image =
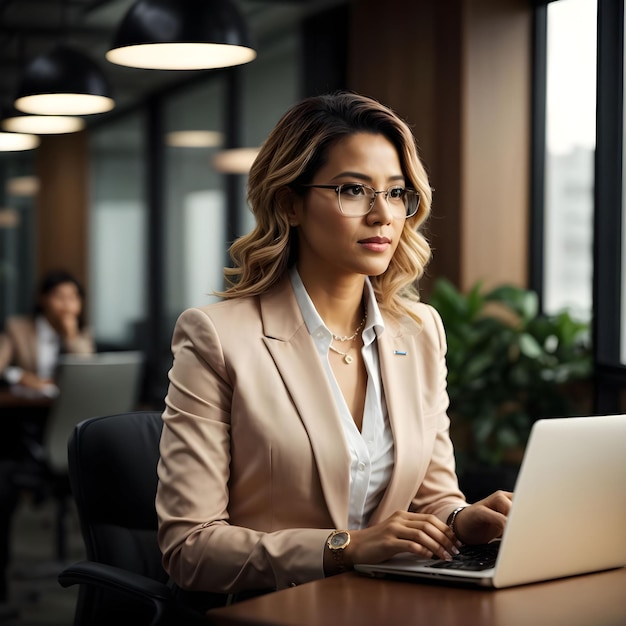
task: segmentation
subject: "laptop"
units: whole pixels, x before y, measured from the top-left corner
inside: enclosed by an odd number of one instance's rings
[[[139,394],[145,357],[141,351],[121,351],[119,352],[100,352],[88,355],[72,354],[61,355],[57,368],[55,379],[59,392],[52,405],[46,424],[44,443],[51,467],[60,473],[65,472],[67,467],[67,440],[77,422],[91,417],[124,413],[135,409]]]
[[[533,425],[515,487],[512,506],[502,538],[487,545],[498,552],[494,564],[486,569],[473,569],[482,566],[471,565],[467,568],[465,556],[455,557],[456,567],[437,559],[420,559],[405,553],[379,564],[360,564],[355,566],[356,572],[377,577],[398,577],[411,580],[431,580],[501,588],[626,566],[626,415],[597,416],[541,419]]]

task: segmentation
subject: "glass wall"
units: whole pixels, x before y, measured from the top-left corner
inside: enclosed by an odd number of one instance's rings
[[[91,186],[89,240],[89,284],[95,286],[91,293],[89,315],[99,349],[119,349],[144,348],[146,344],[147,292],[147,206],[145,196],[145,160],[144,115],[135,112],[90,132]]]
[[[36,271],[34,265],[36,257],[36,206],[37,180],[34,175],[34,159],[33,152],[0,152],[0,329],[4,324],[4,320],[10,315],[30,313],[34,306],[34,296],[36,288]]]
[[[294,28],[273,38],[270,44],[264,47],[263,52],[253,65],[242,68],[243,83],[242,90],[243,113],[242,118],[242,145],[249,147],[259,147],[263,142],[283,113],[300,98],[299,70],[300,48],[301,39],[298,35],[298,31]],[[242,196],[240,214],[241,234],[250,231],[254,224],[254,219]],[[245,197],[245,184],[241,188]]]
[[[164,269],[165,279],[164,302],[167,332],[170,338],[174,322],[183,309],[208,303],[215,299],[210,295],[213,290],[222,289],[222,271],[224,266],[226,243],[226,205],[223,178],[210,167],[212,155],[224,144],[225,81],[223,76],[216,76],[204,83],[168,98],[164,107],[165,179],[166,199],[164,211],[165,264]],[[198,142],[186,141],[180,132],[197,132]],[[176,137],[183,137],[182,141],[175,141]]]
[[[222,174],[212,167],[213,157],[228,144],[227,130],[232,112],[227,110],[232,94],[229,90],[234,88],[238,91],[240,119],[235,120],[239,133],[238,141],[242,147],[259,147],[283,112],[298,99],[297,75],[298,71],[297,34],[289,33],[275,39],[254,62],[254,67],[247,66],[237,69],[237,82],[230,82],[224,74],[211,76],[205,82],[194,85],[166,99],[164,109],[166,206],[165,211],[165,288],[166,331],[171,332],[176,318],[184,308],[206,304],[215,301],[212,291],[223,289],[223,268],[228,263],[229,231],[228,198],[226,176],[236,176],[238,193],[235,209],[238,213],[238,236],[247,232],[253,227],[253,217],[246,203],[246,175]],[[195,146],[191,136],[179,133],[199,130]]]
[[[286,109],[300,98],[301,50],[300,11],[290,11],[288,19],[268,20],[259,31],[258,56],[254,63],[222,71],[208,72],[153,98],[143,114],[129,114],[92,131],[93,179],[92,217],[90,230],[91,284],[97,285],[91,314],[100,345],[132,347],[138,338],[148,338],[150,369],[149,398],[160,402],[167,390],[167,371],[171,364],[171,339],[175,321],[184,309],[215,302],[214,290],[223,290],[223,268],[230,263],[228,249],[233,238],[249,232],[255,223],[246,201],[247,172],[229,173],[217,169],[214,160],[220,151],[232,147],[258,148]],[[149,146],[145,134],[147,128],[151,134]]]
[[[593,259],[594,158],[596,122],[596,41],[597,7],[596,0],[559,0],[548,4],[547,23],[546,161],[544,212],[544,307],[547,312],[554,313],[566,308],[581,319],[590,320],[592,308]]]

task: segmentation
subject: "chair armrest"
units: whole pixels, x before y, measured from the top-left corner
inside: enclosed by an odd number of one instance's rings
[[[66,567],[58,576],[58,581],[63,588],[78,584],[87,584],[108,589],[136,597],[141,597],[150,602],[163,605],[172,602],[172,594],[170,588],[165,584],[137,573],[106,564],[90,561],[81,561]]]

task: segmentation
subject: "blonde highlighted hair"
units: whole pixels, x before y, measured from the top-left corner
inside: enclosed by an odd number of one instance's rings
[[[279,121],[264,143],[250,171],[248,182],[248,202],[256,220],[256,226],[250,233],[237,239],[229,249],[234,266],[223,270],[230,287],[216,295],[229,298],[257,295],[267,291],[281,279],[286,271],[297,259],[297,233],[290,227],[287,212],[290,194],[308,192],[301,186],[310,182],[325,162],[330,147],[343,138],[362,132],[382,135],[394,145],[398,153],[406,184],[420,193],[420,205],[416,215],[407,219],[398,246],[389,266],[383,274],[371,278],[379,305],[397,318],[406,314],[416,318],[409,303],[419,300],[415,283],[422,275],[431,255],[430,245],[418,230],[430,213],[432,193],[425,170],[419,158],[414,137],[407,124],[391,110],[374,99],[349,92],[341,92],[308,98],[290,108]]]

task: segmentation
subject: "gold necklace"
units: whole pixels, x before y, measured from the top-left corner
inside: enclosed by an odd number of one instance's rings
[[[346,342],[348,341],[353,342],[356,338],[364,326],[367,318],[367,312],[366,310],[364,316],[359,325],[355,331],[351,336],[342,336],[342,337],[335,335],[331,330],[332,339],[337,341]],[[343,361],[347,364],[351,364],[355,359],[346,352],[341,351],[333,346],[331,340],[331,344],[329,345],[329,349],[343,357]]]
[[[331,343],[329,346],[330,350],[331,350],[340,355],[343,357],[343,361],[348,365],[352,363],[354,359],[347,352],[343,352],[334,347]]]
[[[367,317],[367,311],[365,314],[355,332],[350,336],[340,336],[335,335],[331,330],[331,334],[334,340],[343,342],[352,341],[355,339],[363,327],[366,321]],[[343,355],[344,353],[340,352],[335,349],[336,352]]]

